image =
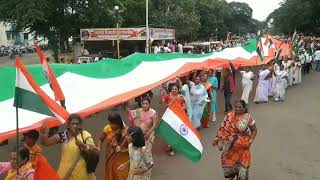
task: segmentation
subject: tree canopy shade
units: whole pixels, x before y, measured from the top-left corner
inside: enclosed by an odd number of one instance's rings
[[[305,1],[297,0],[285,0],[280,7],[271,13],[267,19],[271,23],[273,32],[278,33],[292,34],[293,30],[296,29],[307,34],[311,35],[320,34],[320,16],[319,12],[320,8],[320,0],[303,0]]]

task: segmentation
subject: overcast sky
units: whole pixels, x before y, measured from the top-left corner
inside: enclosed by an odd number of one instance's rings
[[[231,2],[233,1],[240,2],[244,2],[248,4],[253,10],[253,18],[261,21],[266,19],[271,12],[279,7],[279,3],[283,1],[284,0],[227,0],[227,2]]]

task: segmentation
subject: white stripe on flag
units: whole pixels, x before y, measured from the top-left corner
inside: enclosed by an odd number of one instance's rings
[[[189,126],[184,125],[183,121],[170,109],[168,108],[164,114],[162,118],[166,123],[170,126],[180,135],[187,141],[202,153],[203,148],[201,143],[199,139],[196,135],[192,130],[187,127]],[[183,125],[184,128],[187,128],[187,133],[184,135],[181,134],[180,129]]]
[[[16,87],[19,87],[20,88],[34,93],[37,94],[31,86],[27,80],[24,74],[23,74],[19,68],[16,68]]]

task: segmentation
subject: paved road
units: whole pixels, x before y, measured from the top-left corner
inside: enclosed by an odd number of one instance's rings
[[[249,109],[257,124],[258,130],[258,135],[252,147],[252,159],[253,159],[250,178],[253,180],[320,180],[320,157],[318,154],[320,150],[319,137],[320,139],[320,126],[318,113],[320,96],[319,92],[320,86],[319,80],[320,74],[313,71],[312,74],[304,78],[304,82],[300,85],[289,89],[287,95],[287,100],[281,104],[271,102],[259,105],[250,104]],[[171,180],[211,180],[209,179],[223,180],[223,176],[219,159],[220,155],[218,151],[211,146],[212,137],[216,134],[217,128],[223,117],[222,113],[218,114],[219,123],[213,124],[211,128],[205,129],[200,132],[202,136],[204,149],[202,160],[199,164],[193,164],[180,155],[169,157],[163,153],[163,149],[164,145],[160,138],[156,138],[154,146],[154,156],[155,166],[153,170],[153,180],[162,180],[166,179]],[[97,138],[100,133],[103,126],[107,123],[106,118],[107,111],[97,114],[85,121],[84,126],[87,129]],[[57,167],[60,159],[59,150],[59,146],[49,148],[45,148],[46,155],[55,168]],[[9,158],[9,152],[15,142],[12,139],[9,146],[0,147],[0,160],[3,161]],[[104,179],[104,156],[103,154],[97,171],[98,179]],[[165,110],[158,104],[158,100],[154,100],[153,104],[161,113]],[[220,112],[223,110],[223,100],[221,95],[218,96]],[[233,98],[240,97],[239,87]],[[33,63],[32,59],[27,62]],[[127,116],[123,115],[124,119]]]
[[[39,63],[39,59],[36,53],[26,53],[22,55],[24,56],[20,58],[22,59],[22,60],[26,65],[28,64],[32,64]],[[14,66],[14,59],[11,59],[7,56],[2,56],[4,57],[0,57],[0,67],[5,66]],[[48,57],[51,57],[51,55],[49,55],[49,51],[47,51],[43,53]]]
[[[252,167],[250,171],[250,178],[253,180],[320,180],[320,158],[319,153],[320,149],[319,140],[320,136],[319,109],[319,103],[320,97],[319,93],[320,85],[318,82],[320,78],[320,73],[312,72],[311,76],[305,77],[303,84],[289,89],[286,102],[280,104],[271,102],[265,104],[257,105],[250,104],[249,111],[253,116],[257,124],[258,130],[258,135],[252,147]],[[155,180],[170,179],[197,180],[208,180],[212,179],[223,180],[223,175],[220,165],[219,152],[210,145],[212,138],[216,133],[217,129],[217,124],[213,128],[202,131],[204,149],[202,161],[197,164],[193,164],[179,156],[171,158],[169,158],[160,151],[156,151],[157,154],[155,159],[156,165],[153,172],[153,176]],[[220,113],[219,119],[223,118]]]

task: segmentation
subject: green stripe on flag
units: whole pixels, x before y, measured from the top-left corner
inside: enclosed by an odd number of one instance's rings
[[[209,56],[213,53],[204,55],[200,54],[182,54],[178,53],[156,54],[152,54],[136,53],[120,60],[118,60],[107,58],[103,60],[96,63],[80,64],[49,64],[57,78],[67,72],[78,74],[82,76],[90,77],[95,78],[111,78],[118,77],[125,74],[130,72],[140,65],[143,62],[150,62],[167,61],[174,60],[178,58],[199,58]],[[6,100],[11,98],[14,96],[14,92],[16,76],[16,67],[0,67],[0,77],[6,77],[0,80],[0,101]],[[44,75],[41,63],[36,65],[30,65],[26,67],[39,86],[41,86],[47,83],[47,80]],[[250,53],[255,51],[256,40],[254,39],[246,42],[242,47],[242,48]]]
[[[37,94],[34,93],[24,89],[17,87],[15,89],[15,93],[14,106],[31,111],[46,115],[54,117],[54,115],[48,107]]]
[[[194,162],[198,162],[201,158],[201,152],[197,149],[185,139],[184,139],[182,135],[179,134],[170,126],[163,120],[161,120],[156,130],[156,133],[168,144],[172,146],[175,150],[183,155],[190,160]]]
[[[251,39],[253,40],[250,40],[246,42],[242,45],[243,50],[244,49],[250,53],[254,52],[255,50],[256,52],[256,46],[257,40],[255,39]]]

